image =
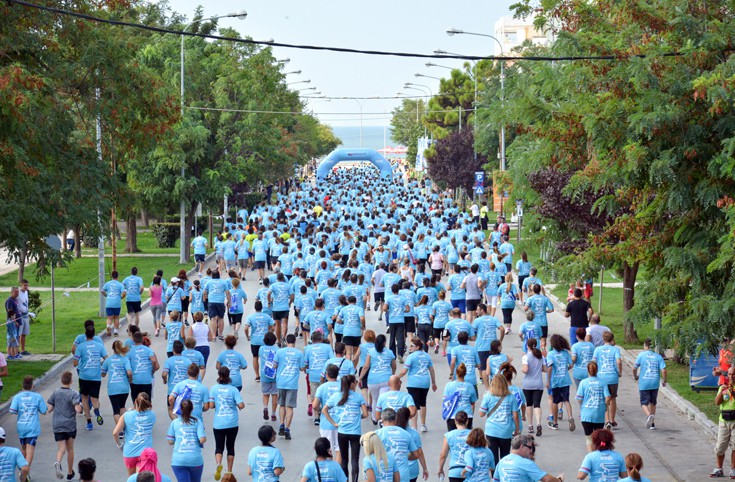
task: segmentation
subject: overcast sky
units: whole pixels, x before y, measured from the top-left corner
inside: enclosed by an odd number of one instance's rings
[[[437,48],[456,53],[471,55],[490,55],[496,52],[492,39],[466,35],[448,36],[445,31],[451,27],[471,32],[493,34],[495,22],[505,15],[510,15],[509,6],[517,0],[374,0],[366,1],[344,0],[260,0],[253,2],[238,0],[170,0],[170,6],[190,19],[197,5],[203,5],[205,18],[246,9],[248,15],[245,20],[221,19],[218,25],[236,28],[242,35],[258,40],[273,39],[277,42],[431,54]],[[302,70],[302,75],[288,75],[289,82],[311,80],[310,84],[299,84],[291,87],[296,89],[314,86],[324,95],[331,97],[394,97],[399,90],[408,95],[423,95],[417,90],[403,90],[404,82],[412,82],[428,86],[436,94],[440,81],[430,78],[415,78],[416,73],[438,77],[446,76],[450,70],[424,66],[428,61],[456,68],[463,64],[458,60],[434,60],[360,55],[279,48],[274,48],[274,54],[278,59],[291,58],[284,72]],[[329,102],[315,99],[309,101],[308,107],[325,123],[335,126],[360,125],[360,106],[355,100],[333,100]],[[383,125],[387,113],[400,104],[398,99],[378,100],[370,99],[362,101],[364,125]]]

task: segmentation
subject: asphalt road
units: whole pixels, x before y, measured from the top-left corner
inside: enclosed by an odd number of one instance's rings
[[[640,453],[644,461],[643,475],[655,481],[679,481],[706,480],[714,462],[712,442],[661,397],[656,423],[658,430],[650,431],[645,429],[645,420],[638,403],[638,392],[630,372],[626,369],[620,384],[616,449],[624,455],[633,451]],[[83,416],[78,417],[78,437],[76,443],[76,458],[94,457],[97,462],[99,481],[126,481],[122,456],[111,438],[113,420],[104,382],[101,403],[105,424],[85,432]],[[560,430],[553,432],[545,427],[536,456],[539,467],[553,474],[566,473],[566,480],[573,480],[586,452],[584,435],[580,423],[575,433],[567,431],[566,414]],[[275,444],[281,451],[286,463],[286,469],[281,479],[289,482],[299,480],[305,463],[314,459],[313,442],[318,436],[318,429],[306,415],[306,386],[302,376],[299,391],[299,403],[291,430],[293,440],[278,439]],[[240,413],[240,430],[236,446],[235,474],[239,480],[248,480],[246,458],[251,447],[258,444],[257,430],[263,422],[260,387],[250,366],[243,374],[243,396],[246,406]],[[437,479],[438,460],[446,425],[440,416],[441,393],[449,372],[446,360],[433,354],[439,390],[429,395],[428,432],[421,435],[432,481]],[[158,371],[154,391],[154,408],[157,418],[154,439],[161,471],[173,478],[170,464],[172,449],[166,442],[165,434],[169,424],[164,399],[165,389]],[[42,418],[42,431],[31,472],[34,481],[55,481],[53,466],[56,449],[53,439],[50,415]],[[205,459],[204,481],[214,480],[214,441],[211,431],[213,415],[211,411],[204,414],[208,440],[204,447]],[[506,338],[504,351],[512,357],[520,373],[521,345],[515,334]],[[213,386],[216,376],[214,363],[223,346],[223,342],[214,342],[204,385]],[[0,422],[7,432],[7,445],[18,446],[14,415],[6,415]],[[246,316],[253,311],[252,304],[258,288],[256,273],[250,273],[244,287],[250,299],[246,307]],[[568,324],[560,314],[550,314],[550,333],[568,334]],[[384,324],[377,321],[376,312],[367,312],[367,325],[379,333],[384,331]],[[153,339],[153,347],[160,361],[165,360],[165,342],[162,336]],[[141,324],[145,331],[153,332],[150,312],[145,312]],[[251,354],[243,337],[239,348],[251,365]],[[525,318],[517,308],[514,318],[514,332]],[[58,385],[52,384],[40,390],[45,400]],[[365,432],[374,428],[368,419],[362,424]],[[475,426],[484,426],[484,419],[477,418]],[[104,342],[110,352],[112,339]],[[83,320],[78,321],[81,334]],[[549,415],[543,403],[544,416]]]

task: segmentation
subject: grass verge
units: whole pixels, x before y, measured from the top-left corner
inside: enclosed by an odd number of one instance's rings
[[[10,361],[8,364],[8,376],[3,378],[4,387],[0,399],[0,403],[9,400],[22,389],[22,380],[27,374],[37,378],[46,373],[57,362],[51,361],[26,361],[20,360],[18,361]]]
[[[98,320],[103,320],[97,317],[98,307],[98,292],[71,292],[68,297],[58,290],[56,296],[56,348],[55,352],[64,354],[69,353],[71,345],[75,337],[83,332],[83,324],[86,319]],[[54,353],[52,342],[52,319],[51,292],[41,292],[41,298],[44,306],[31,325],[31,334],[27,336],[26,349],[34,354],[49,353]],[[103,323],[101,321],[96,325],[99,331],[102,327]]]

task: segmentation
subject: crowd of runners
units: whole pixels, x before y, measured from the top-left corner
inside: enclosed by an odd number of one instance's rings
[[[104,328],[89,320],[72,348],[77,373],[64,372],[60,387],[47,401],[34,392],[30,376],[10,407],[17,416],[21,451],[4,445],[5,433],[0,430],[0,480],[27,479],[40,429],[39,415],[53,410],[54,439],[59,446],[54,468],[58,478],[74,479],[74,446],[77,413],[83,413],[88,431],[105,422],[103,414],[112,412],[114,427],[110,433],[121,454],[130,481],[170,480],[158,470],[153,433],[157,420],[151,404],[167,404],[169,415],[167,441],[175,447],[169,465],[178,482],[203,480],[204,458],[214,452],[214,480],[233,481],[236,461],[234,446],[241,429],[256,431],[260,441],[241,462],[255,481],[277,481],[287,463],[274,443],[278,438],[303,441],[314,449],[314,460],[303,467],[302,482],[413,482],[435,476],[458,481],[558,481],[565,477],[548,474],[533,461],[538,440],[546,431],[583,429],[587,451],[576,478],[595,481],[640,480],[641,456],[614,452],[618,381],[623,369],[612,332],[600,324],[581,288],[571,287],[566,315],[572,321],[569,336],[549,332],[547,314],[554,310],[541,277],[525,253],[517,253],[502,219],[486,233],[471,213],[461,211],[449,194],[425,190],[421,182],[400,183],[380,178],[373,168],[335,169],[326,181],[307,182],[249,211],[242,209],[211,246],[203,235],[193,239],[196,271],[190,278],[184,270],[167,279],[159,272],[146,287],[135,271],[121,283],[116,272],[105,288],[109,318]],[[635,363],[645,427],[654,431],[658,386],[666,381],[665,362],[648,345]],[[253,413],[244,414],[242,371],[252,365],[262,398],[262,425],[255,423]],[[437,435],[439,415],[447,426],[440,455],[424,453],[421,438]],[[502,351],[508,337],[519,337],[524,355],[517,361]],[[307,415],[319,433],[292,433],[292,420]],[[147,292],[154,323],[139,323],[140,297]],[[166,338],[166,358],[161,360],[149,346],[154,337]],[[127,336],[118,337],[121,303],[128,303]],[[450,380],[437,380],[435,365],[447,363]],[[430,392],[442,391],[442,405],[426,403]],[[210,344],[225,345],[210,365]],[[257,279],[257,292],[246,292],[244,280]],[[379,324],[368,325],[365,314],[377,311]],[[206,267],[206,255],[214,249],[216,266]],[[514,327],[513,314],[521,312],[526,322]],[[104,329],[110,337],[106,342],[97,335]],[[215,412],[205,425],[202,414]],[[156,376],[166,385],[153,387]]]

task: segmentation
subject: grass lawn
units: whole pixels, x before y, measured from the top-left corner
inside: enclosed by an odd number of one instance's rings
[[[94,292],[71,292],[68,296],[64,296],[61,291],[56,291],[56,353],[69,353],[73,339],[82,332],[84,320],[91,319],[98,321],[97,328],[101,330],[104,320],[97,317],[98,307],[98,294]],[[27,338],[27,350],[33,353],[53,353],[52,344],[52,319],[51,292],[41,292],[43,308],[31,325],[31,333]]]
[[[179,254],[179,240],[176,241],[175,247],[169,248],[159,248],[157,245],[157,241],[152,232],[138,232],[137,237],[137,244],[141,254]],[[125,253],[126,241],[125,235],[119,240],[117,242],[117,253]],[[85,247],[81,250],[84,255],[97,254],[97,246],[92,247]],[[106,245],[106,254],[110,254],[111,250],[111,246]]]
[[[119,280],[121,281],[130,273],[130,269],[135,265],[138,269],[138,273],[143,279],[147,287],[158,269],[163,269],[165,277],[169,278],[175,276],[181,268],[189,270],[193,267],[193,262],[186,265],[178,265],[178,257],[118,257],[117,262],[117,269],[120,274]],[[98,270],[98,258],[81,258],[74,260],[68,267],[55,269],[55,282],[57,287],[76,287],[90,282],[92,287],[97,286]],[[35,263],[26,267],[26,278],[30,280],[31,290],[34,286],[50,286],[50,276],[36,281],[34,272]],[[17,272],[12,272],[0,277],[0,286],[11,286],[17,283]],[[105,269],[106,279],[109,280],[112,269],[112,258],[105,258]]]
[[[30,375],[36,378],[40,377],[50,369],[57,362],[51,361],[26,361],[20,360],[18,361],[10,361],[8,364],[8,376],[3,378],[4,387],[0,398],[0,402],[4,402],[10,399],[14,395],[21,390],[22,380],[26,375]]]
[[[601,315],[602,323],[613,331],[617,344],[627,349],[641,349],[643,340],[654,335],[653,322],[650,326],[637,328],[638,337],[642,342],[634,344],[624,342],[623,321],[623,288],[604,288],[603,293],[602,313]],[[667,361],[668,381],[671,387],[679,393],[682,397],[690,402],[706,414],[712,422],[717,423],[719,414],[713,403],[714,395],[711,391],[694,392],[689,385],[689,365],[680,364],[671,359]],[[567,292],[567,287],[559,285],[552,291],[563,303],[566,298]],[[593,309],[598,312],[599,293],[596,286],[595,293],[592,299]]]

